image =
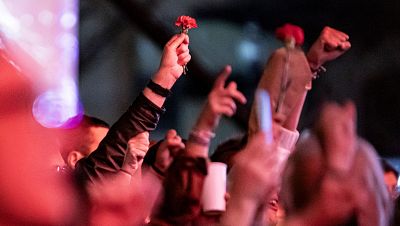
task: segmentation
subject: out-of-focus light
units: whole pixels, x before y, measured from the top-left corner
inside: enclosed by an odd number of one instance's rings
[[[71,12],[64,12],[66,13],[62,14],[60,21],[61,24],[64,28],[69,29],[75,26],[75,25],[77,21],[77,16]]]
[[[258,53],[258,48],[256,44],[248,40],[243,40],[240,44],[238,48],[240,57],[244,60],[249,61],[254,61],[258,59],[259,51]]]
[[[7,6],[2,2],[4,1],[0,1],[0,32],[5,35],[10,37],[13,38],[19,35],[20,30],[20,26],[21,26],[19,22],[13,15],[9,13]]]
[[[0,37],[4,39],[2,44],[5,50],[10,53],[10,58],[15,60],[16,64],[20,65],[21,73],[28,77],[37,91],[40,95],[36,99],[32,111],[36,120],[45,127],[60,127],[69,119],[81,113],[76,82],[77,72],[78,41],[77,36],[78,0],[64,0],[58,1],[40,0],[34,1],[18,0],[0,1]]]
[[[78,41],[75,35],[74,35],[70,33],[64,33],[59,37],[58,44],[63,48],[74,48],[78,46]]]
[[[34,21],[34,17],[30,14],[25,14],[21,16],[20,20],[23,26],[29,27],[33,25]]]
[[[38,20],[42,25],[47,26],[51,26],[53,22],[54,18],[54,17],[53,13],[47,10],[44,10],[40,12],[38,16]]]
[[[33,105],[32,112],[35,119],[43,126],[49,128],[55,128],[63,126],[69,119],[83,113],[82,112],[82,107],[78,104],[79,102],[74,97],[74,93],[66,93],[65,90],[50,90],[43,93],[36,98]],[[75,110],[78,109],[78,112]]]
[[[51,56],[52,52],[52,49],[45,46],[40,46],[39,45],[31,47],[31,51],[30,53],[37,61],[38,62],[42,65],[46,65],[46,61],[48,64],[49,60],[52,60]],[[32,38],[34,38],[33,36]]]

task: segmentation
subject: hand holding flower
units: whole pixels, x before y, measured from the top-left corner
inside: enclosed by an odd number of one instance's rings
[[[181,33],[188,34],[189,29],[196,28],[198,27],[195,19],[189,16],[179,16],[176,21],[175,24],[176,26],[181,28]],[[183,67],[183,74],[186,74],[187,70],[188,70],[186,64],[184,64]]]
[[[185,34],[177,34],[172,37],[166,44],[164,48],[163,53],[158,72],[162,76],[157,76],[153,80],[158,84],[156,80],[161,79],[172,79],[174,83],[182,75],[183,71],[182,67],[190,61],[191,57],[188,46],[189,44],[189,37]],[[166,88],[171,88],[167,86],[163,86]]]

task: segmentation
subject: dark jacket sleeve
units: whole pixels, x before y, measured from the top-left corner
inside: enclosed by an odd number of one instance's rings
[[[153,131],[156,127],[161,114],[164,113],[165,109],[159,107],[154,104],[141,93],[128,109],[110,129],[106,136],[100,143],[98,148],[87,157],[78,161],[75,171],[75,175],[80,183],[85,183],[89,181],[93,182],[97,180],[102,180],[103,178],[116,173],[121,170],[125,171],[129,174],[129,169],[125,169],[127,165],[125,161],[129,161],[129,154],[127,150],[127,144],[129,139],[142,132],[147,131]]]

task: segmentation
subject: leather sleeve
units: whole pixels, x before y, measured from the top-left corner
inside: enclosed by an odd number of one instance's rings
[[[142,132],[149,131],[153,131],[156,127],[161,114],[165,112],[165,108],[160,108],[154,104],[141,93],[128,109],[110,129],[106,136],[100,143],[98,148],[87,157],[78,161],[75,171],[75,175],[80,183],[85,183],[89,181],[93,182],[102,180],[109,175],[113,175],[121,170],[129,173],[129,169],[124,169],[129,165],[124,163],[129,160],[129,154],[127,150],[127,144],[129,139]]]

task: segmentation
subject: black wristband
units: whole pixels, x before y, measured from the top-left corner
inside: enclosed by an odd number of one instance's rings
[[[155,93],[163,97],[169,97],[172,93],[169,89],[165,88],[164,88],[158,84],[154,83],[151,79],[146,86]]]

